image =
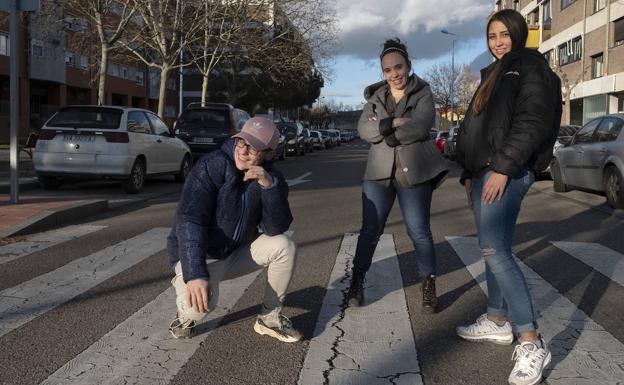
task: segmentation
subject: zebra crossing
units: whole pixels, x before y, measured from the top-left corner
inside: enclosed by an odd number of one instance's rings
[[[371,270],[367,276],[365,305],[358,309],[344,308],[344,298],[349,282],[350,264],[357,240],[357,234],[344,234],[327,287],[320,313],[298,378],[292,381],[300,385],[317,384],[428,384],[421,371],[393,237],[384,233],[375,253]],[[42,384],[169,384],[198,350],[223,318],[245,294],[246,290],[260,276],[258,271],[242,277],[222,282],[219,307],[198,325],[196,337],[189,340],[175,340],[168,334],[167,327],[175,310],[175,294],[172,288],[165,290],[63,365],[49,370],[49,377],[37,380]],[[593,320],[522,261],[518,260],[532,293],[540,327],[553,354],[553,361],[546,373],[548,384],[619,384],[624,378],[624,344]],[[154,228],[78,259],[45,274],[0,292],[0,340],[17,328],[27,328],[29,322],[165,249],[169,228]],[[557,241],[551,244],[620,285],[624,283],[624,255],[599,244]],[[101,230],[103,226],[83,225],[47,232],[0,248],[0,264],[20,258]],[[446,240],[485,294],[485,266],[475,237],[446,236]],[[11,347],[0,344],[5,352]]]

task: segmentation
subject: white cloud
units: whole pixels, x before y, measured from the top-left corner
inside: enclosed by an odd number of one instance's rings
[[[494,8],[492,0],[385,0],[381,2],[377,0],[337,0],[337,7],[340,24],[340,40],[342,48],[341,54],[347,54],[362,58],[376,58],[384,39],[396,36],[407,42],[411,57],[423,59],[439,57],[450,49],[451,37],[440,33],[443,28],[461,36],[458,44],[480,36],[485,36],[484,30],[487,17]]]

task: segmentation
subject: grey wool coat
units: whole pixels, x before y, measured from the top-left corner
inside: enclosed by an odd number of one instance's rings
[[[395,147],[388,145],[380,131],[380,124],[382,120],[389,117],[385,104],[388,87],[387,83],[383,81],[368,86],[364,92],[364,96],[367,101],[364,108],[358,124],[358,130],[360,137],[371,144],[365,174],[363,180],[380,180],[390,178],[393,173],[393,168],[395,161],[395,155],[398,155],[402,169],[410,185],[417,185],[434,179],[436,187],[441,182],[449,169],[442,155],[435,145],[430,136],[430,130],[434,127],[435,113],[432,93],[428,84],[416,75],[410,75],[404,97],[397,104],[393,118],[410,118],[408,122],[396,128],[394,135],[400,144]],[[377,120],[368,121],[369,116],[376,116]]]

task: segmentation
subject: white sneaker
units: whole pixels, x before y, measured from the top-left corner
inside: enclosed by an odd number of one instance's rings
[[[542,379],[542,375],[543,369],[551,362],[551,354],[540,335],[541,347],[533,342],[527,341],[521,343],[515,347],[512,357],[516,362],[508,380],[510,385],[533,385],[539,383]]]
[[[499,326],[494,322],[487,318],[487,314],[483,314],[473,324],[465,326],[460,326],[456,328],[457,335],[466,340],[476,342],[487,341],[502,345],[508,345],[512,343],[514,339],[511,325],[507,320],[503,326]]]

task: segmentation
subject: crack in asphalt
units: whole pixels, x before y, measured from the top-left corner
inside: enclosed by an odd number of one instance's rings
[[[396,373],[391,375],[380,377],[382,376],[377,376],[378,379],[384,379],[388,380],[391,384],[396,385],[398,384],[395,381],[401,377],[402,376],[408,374],[415,374],[417,375],[421,373],[417,372],[413,372],[409,371],[411,372],[404,372]]]
[[[341,332],[334,341],[331,348],[333,355],[326,361],[329,365],[329,369],[323,371],[323,376],[324,380],[323,385],[329,385],[329,381],[331,373],[335,368],[334,360],[343,354],[338,349],[340,343],[345,334],[345,332],[339,325],[344,319],[347,306],[347,294],[349,289],[349,285],[346,285],[342,292],[343,297],[338,318],[335,322],[332,323],[331,327],[337,329]],[[350,270],[350,262],[349,259],[345,265],[345,273],[343,277],[339,282],[343,284],[346,282],[350,282],[351,275]],[[356,364],[359,370],[360,366],[350,357],[352,361]]]

